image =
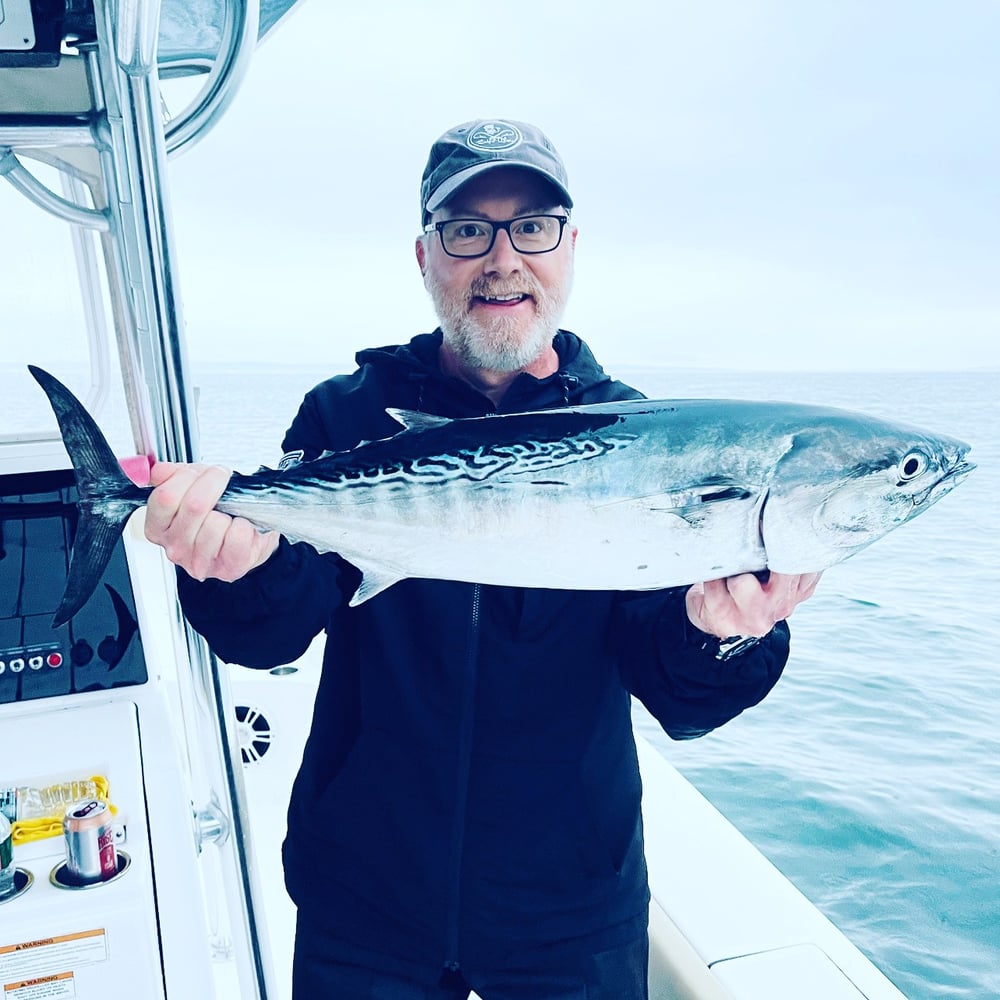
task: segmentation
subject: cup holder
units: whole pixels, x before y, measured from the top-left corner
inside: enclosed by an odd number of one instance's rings
[[[15,869],[14,878],[14,888],[12,892],[0,898],[0,904],[9,902],[21,896],[30,888],[34,881],[34,877],[32,873],[25,869],[19,867]]]
[[[129,855],[121,850],[117,850],[117,870],[116,874],[107,879],[81,880],[71,873],[68,869],[66,860],[52,869],[49,878],[50,883],[58,888],[72,890],[89,889],[109,884],[121,878],[127,871],[131,863]]]

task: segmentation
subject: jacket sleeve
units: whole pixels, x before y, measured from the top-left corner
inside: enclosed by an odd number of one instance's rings
[[[685,602],[686,587],[668,590],[620,595],[613,613],[611,638],[625,687],[643,703],[672,739],[695,739],[726,723],[747,708],[759,703],[771,690],[782,673],[789,651],[789,628],[783,621],[753,648],[727,661],[716,660],[717,641],[689,624]]]
[[[178,591],[183,611],[189,622],[208,642],[213,651],[224,661],[257,668],[268,668],[293,661],[305,652],[313,638],[327,625],[334,610],[343,603],[342,584],[347,568],[337,556],[318,553],[306,544],[290,544],[282,537],[278,548],[268,561],[240,580],[230,583],[217,580],[197,581],[178,569]]]
[[[178,591],[185,616],[222,660],[250,667],[268,668],[293,661],[303,654],[319,631],[328,625],[336,609],[346,604],[358,581],[356,571],[335,554],[321,554],[306,543],[290,544],[284,537],[268,561],[233,584],[217,580],[197,581],[178,570]],[[341,404],[331,381],[307,393],[283,442],[283,450],[311,460],[328,448],[351,446],[360,432],[349,418],[351,412]],[[337,440],[337,434],[345,435],[346,441]]]

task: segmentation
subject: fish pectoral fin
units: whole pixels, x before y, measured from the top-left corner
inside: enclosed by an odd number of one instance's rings
[[[650,496],[623,499],[603,504],[595,504],[591,509],[601,516],[607,516],[613,521],[621,522],[633,519],[638,519],[643,522],[650,518],[659,518],[664,527],[676,525],[679,521],[693,527],[697,522],[697,518],[692,515],[700,508],[678,506],[672,503],[670,494],[655,494]]]
[[[420,431],[442,426],[450,423],[451,419],[416,411],[397,408],[386,408],[386,412],[394,419],[403,426],[406,431]]]
[[[356,607],[390,587],[406,577],[400,574],[356,560],[350,560],[362,574],[362,580],[349,603],[349,607]]]
[[[704,511],[705,506],[724,502],[743,501],[755,496],[755,492],[733,484],[712,483],[681,490],[660,492],[613,501],[607,504],[598,505],[599,508],[614,507],[623,505],[636,506],[654,512],[674,514],[685,519]]]

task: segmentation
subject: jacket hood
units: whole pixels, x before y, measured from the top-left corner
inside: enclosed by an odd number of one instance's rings
[[[552,342],[560,362],[557,373],[542,380],[523,373],[519,379],[529,379],[535,388],[551,385],[558,387],[566,405],[581,402],[583,398],[592,394],[596,387],[613,383],[587,346],[574,332],[558,330]],[[444,337],[440,328],[433,332],[417,335],[406,344],[366,349],[355,355],[359,367],[370,365],[391,370],[407,378],[451,379],[441,372],[438,362],[438,353]]]

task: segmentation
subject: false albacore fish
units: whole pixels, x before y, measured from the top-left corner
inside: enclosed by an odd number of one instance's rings
[[[351,604],[358,604],[403,578],[417,577],[543,588],[648,590],[767,569],[787,574],[820,571],[847,558],[939,501],[973,469],[964,442],[833,408],[784,403],[713,400],[636,400],[455,420],[390,409],[403,428],[396,435],[284,469],[232,476],[217,509],[324,551],[338,552],[364,574]],[[67,389],[47,372],[30,367],[53,406],[76,475],[81,516],[57,624],[70,619],[89,597],[131,512],[144,504],[150,490],[129,482],[93,419]]]

